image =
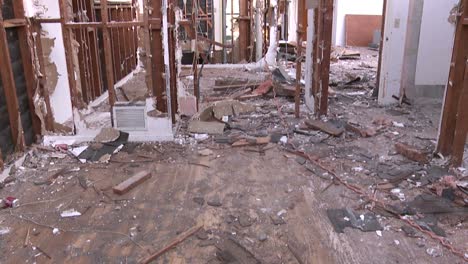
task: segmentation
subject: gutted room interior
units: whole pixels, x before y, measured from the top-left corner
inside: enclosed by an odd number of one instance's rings
[[[0,259],[0,263],[464,263],[468,262],[468,0],[0,0]]]

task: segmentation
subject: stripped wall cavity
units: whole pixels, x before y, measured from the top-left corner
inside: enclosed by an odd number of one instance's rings
[[[43,33],[41,39],[44,48],[44,52],[46,67],[47,84],[45,85],[50,92],[50,99],[52,111],[55,121],[62,124],[72,121],[72,108],[66,61],[61,24],[57,23],[42,24]],[[60,18],[59,6],[57,0],[36,0],[32,1],[24,0],[26,17],[47,18]]]

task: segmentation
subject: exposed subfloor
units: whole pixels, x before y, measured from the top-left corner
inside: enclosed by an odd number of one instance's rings
[[[72,157],[59,155],[55,152],[36,149],[12,175],[17,179],[0,190],[0,197],[14,196],[19,200],[14,208],[0,210],[0,230],[8,230],[0,237],[0,263],[134,263],[169,244],[181,233],[198,224],[202,224],[205,231],[197,233],[158,258],[155,263],[454,263],[464,263],[463,259],[446,250],[436,241],[417,230],[411,238],[400,229],[407,226],[404,221],[375,210],[383,230],[379,233],[347,228],[340,234],[334,230],[327,215],[327,209],[350,208],[363,214],[371,206],[362,195],[330,180],[330,175],[310,162],[300,158],[284,149],[301,150],[318,157],[320,161],[349,183],[392,205],[403,203],[400,196],[391,195],[389,188],[374,192],[377,183],[386,182],[378,175],[409,168],[411,176],[393,185],[404,194],[404,201],[412,201],[417,195],[430,192],[426,179],[441,160],[432,160],[432,166],[415,164],[394,152],[395,142],[407,142],[425,149],[433,147],[442,103],[429,100],[415,102],[410,106],[385,108],[377,106],[365,84],[365,93],[345,94],[339,91],[330,98],[330,118],[376,128],[375,119],[390,120],[390,124],[380,126],[375,135],[365,139],[347,131],[342,137],[332,137],[318,131],[309,131],[308,136],[293,132],[311,114],[303,107],[300,120],[293,117],[294,104],[289,97],[264,98],[245,102],[257,106],[257,112],[233,118],[233,128],[225,132],[224,137],[239,135],[257,136],[279,134],[288,137],[288,143],[270,143],[266,146],[232,147],[228,144],[217,142],[213,136],[199,142],[185,130],[189,120],[181,120],[179,135],[174,143],[154,144],[128,144],[106,164],[82,164]],[[461,213],[437,214],[438,225],[445,233],[452,246],[466,255],[468,251],[467,210]],[[121,197],[112,192],[112,187],[137,172],[145,169],[152,172],[152,178]],[[259,76],[237,70],[204,70],[202,93],[209,95],[214,79],[225,76]],[[62,219],[61,212],[72,208],[80,212],[81,216]],[[42,182],[62,168],[70,168],[50,184]],[[203,149],[212,150],[212,154],[205,156],[198,154]],[[355,91],[362,91],[362,87],[354,87]]]

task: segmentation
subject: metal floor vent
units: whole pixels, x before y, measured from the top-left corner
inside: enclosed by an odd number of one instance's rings
[[[145,103],[116,103],[113,108],[113,115],[114,127],[117,129],[127,131],[142,131],[147,130],[147,126],[146,109]]]

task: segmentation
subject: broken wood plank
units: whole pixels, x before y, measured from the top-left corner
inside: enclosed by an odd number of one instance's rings
[[[146,258],[139,261],[140,264],[147,264],[157,259],[157,258],[184,241],[191,236],[196,233],[201,229],[203,228],[203,224],[199,224],[199,225],[193,227],[184,233],[180,235],[169,244],[157,252],[151,255]]]
[[[363,137],[370,137],[374,136],[377,132],[372,128],[367,128],[359,127],[349,123],[347,123],[345,127],[346,129],[347,130],[352,132]]]
[[[272,88],[273,86],[273,82],[271,80],[267,80],[258,86],[252,93],[252,94],[259,95],[264,95],[268,93]]]
[[[402,143],[396,143],[395,146],[396,152],[403,156],[404,156],[409,159],[424,164],[429,162],[427,155],[427,153],[412,146]]]
[[[128,179],[122,182],[113,188],[113,192],[117,194],[122,195],[126,193],[135,187],[151,177],[152,176],[150,172],[145,170],[137,173],[135,175]]]
[[[320,120],[314,120],[310,119],[305,121],[306,126],[313,129],[318,130],[320,130],[328,134],[335,136],[339,136],[344,132],[344,128],[342,127],[338,127],[328,122],[324,122]]]
[[[236,84],[219,86],[215,86],[212,88],[214,92],[215,91],[222,92],[235,89],[243,88],[256,87],[262,84],[263,83],[255,82],[254,83]]]

